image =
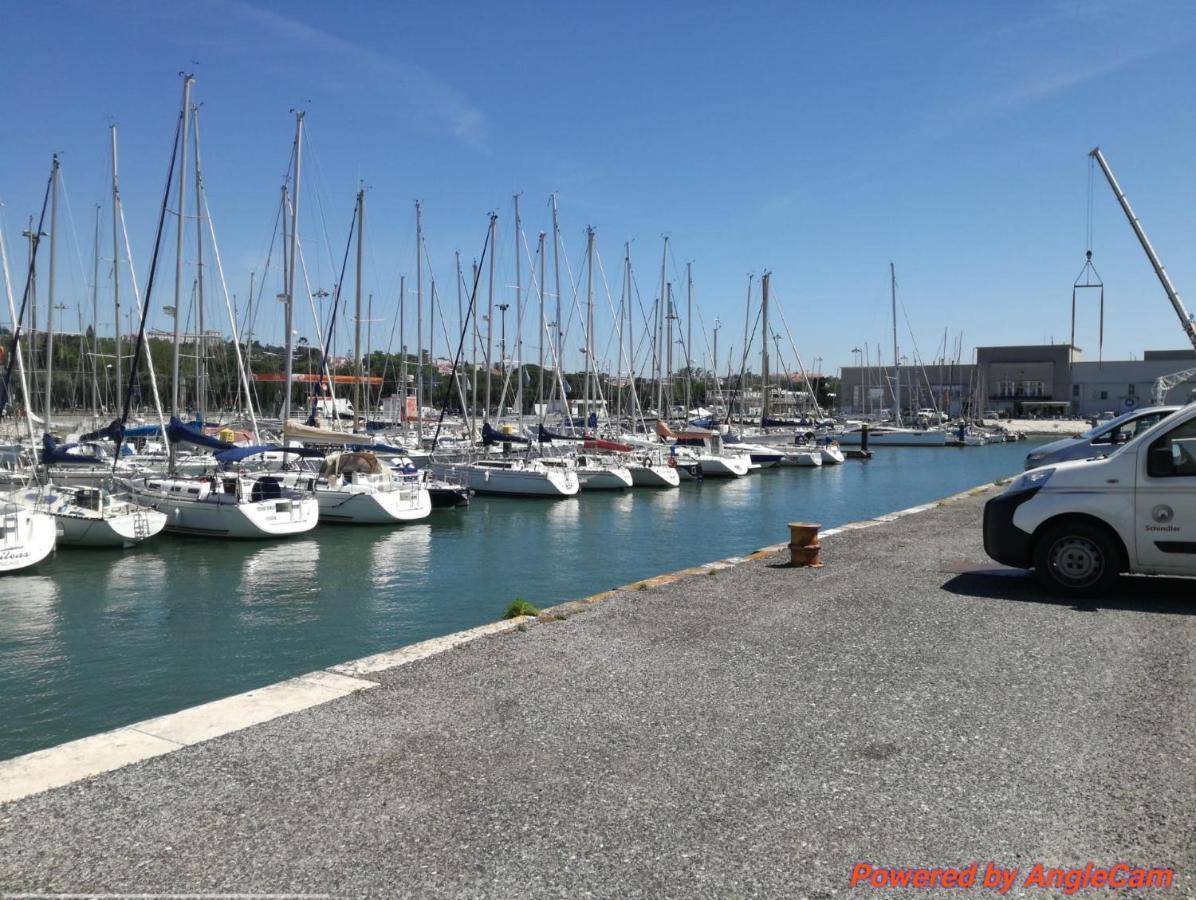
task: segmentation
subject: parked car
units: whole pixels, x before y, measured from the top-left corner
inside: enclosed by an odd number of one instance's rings
[[[1000,563],[1021,568],[1031,568],[1044,584],[1063,593],[1092,596],[1108,589],[1121,573],[1196,576],[1196,403],[1165,417],[1104,456],[1061,463],[1024,472],[1001,495],[987,502],[984,512],[984,543],[986,552]]]
[[[1070,460],[1084,459],[1107,453],[1131,440],[1135,435],[1144,431],[1181,408],[1173,405],[1138,409],[1098,425],[1079,435],[1065,438],[1037,447],[1026,456],[1023,466],[1026,470]]]

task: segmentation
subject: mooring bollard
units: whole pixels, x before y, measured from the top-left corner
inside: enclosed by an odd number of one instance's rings
[[[819,559],[820,545],[818,538],[820,523],[789,523],[790,535],[789,549],[791,558],[790,565],[794,567],[817,567],[822,565]]]

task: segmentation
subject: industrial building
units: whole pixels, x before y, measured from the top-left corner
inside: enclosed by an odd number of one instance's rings
[[[1063,344],[977,347],[974,364],[911,365],[905,360],[896,373],[892,366],[844,367],[839,392],[841,412],[850,415],[877,413],[893,408],[893,382],[899,378],[902,414],[925,408],[936,408],[954,417],[968,405],[976,412],[998,411],[1015,417],[1094,416],[1111,411],[1119,414],[1134,408],[1151,405],[1157,379],[1196,368],[1196,350],[1146,351],[1142,359],[1084,361],[1080,349]],[[1196,370],[1167,391],[1167,403],[1189,403],[1196,388]]]

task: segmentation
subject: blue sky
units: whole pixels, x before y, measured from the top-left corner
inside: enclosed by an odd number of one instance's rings
[[[122,187],[142,283],[180,96],[179,70],[194,70],[202,120],[205,178],[231,290],[244,302],[250,270],[262,271],[293,132],[292,107],[306,108],[311,150],[304,186],[303,249],[316,285],[331,288],[360,180],[368,187],[366,290],[375,294],[374,345],[386,347],[401,273],[414,274],[414,199],[422,199],[427,244],[438,286],[455,320],[454,249],[468,261],[480,252],[490,209],[500,214],[499,300],[513,302],[512,194],[520,192],[527,242],[549,226],[547,196],[558,191],[563,239],[576,274],[592,224],[614,303],[618,302],[623,241],[631,239],[640,293],[650,303],[659,277],[661,235],[670,234],[669,278],[681,284],[686,261],[693,261],[695,299],[707,329],[721,318],[720,356],[742,345],[746,274],[771,270],[773,289],[807,365],[820,356],[826,371],[851,362],[853,346],[888,346],[888,263],[897,263],[899,292],[924,358],[963,332],[963,344],[1066,341],[1073,280],[1084,262],[1089,148],[1102,145],[1182,294],[1193,283],[1191,199],[1196,193],[1190,96],[1196,77],[1196,7],[1179,2],[732,4],[471,4],[171,2],[7,4],[0,41],[5,63],[0,189],[10,250],[21,257],[23,222],[38,209],[52,152],[60,152],[75,233],[62,246],[61,299],[87,309],[94,205],[106,201],[109,122],[120,124]],[[1105,358],[1185,345],[1175,317],[1106,185],[1096,184],[1094,258],[1107,286]],[[1080,322],[1077,342],[1095,359],[1097,318],[1091,306]],[[600,289],[597,344],[605,357],[610,314]],[[262,337],[281,337],[281,318],[274,308],[257,323]],[[169,268],[153,306],[171,303]],[[535,359],[533,328],[527,327],[525,358]],[[301,308],[297,330],[315,338]],[[903,354],[913,343],[902,321]]]

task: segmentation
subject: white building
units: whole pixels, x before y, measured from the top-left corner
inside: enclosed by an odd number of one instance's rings
[[[1161,377],[1187,370],[1196,370],[1196,351],[1146,351],[1142,360],[1093,361],[1075,362],[1072,366],[1072,407],[1082,416],[1093,416],[1108,411],[1119,414],[1135,408],[1152,405],[1156,381]],[[1196,389],[1196,374],[1169,391],[1166,398],[1166,403],[1183,404],[1190,402]]]

